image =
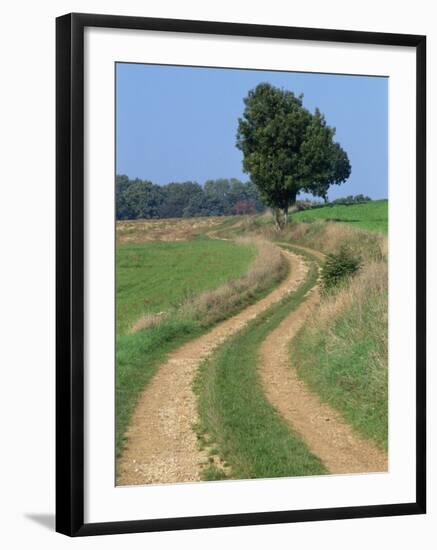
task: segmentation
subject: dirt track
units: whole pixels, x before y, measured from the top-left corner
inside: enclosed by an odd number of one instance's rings
[[[376,472],[387,471],[388,465],[387,455],[371,442],[358,436],[336,411],[326,404],[322,403],[317,395],[309,391],[305,384],[299,379],[290,359],[289,348],[290,343],[307,316],[311,314],[319,301],[319,288],[315,286],[298,308],[282,321],[280,325],[270,333],[260,347],[260,375],[266,396],[292,428],[299,434],[313,453],[319,457],[329,472],[333,474]]]
[[[207,455],[199,449],[193,426],[197,421],[196,399],[192,389],[194,377],[201,362],[209,355],[227,338],[242,328],[251,320],[298,286],[305,276],[307,268],[301,257],[284,250],[290,269],[288,276],[275,290],[254,305],[248,307],[237,315],[221,323],[208,333],[184,345],[172,353],[142,393],[136,407],[126,435],[127,443],[118,465],[117,485],[132,485],[152,483],[183,482],[200,480],[201,465],[207,461]],[[298,379],[296,372],[290,365],[289,343],[307,316],[316,306],[319,300],[319,293],[317,285],[309,292],[300,306],[285,319],[268,336],[260,347],[260,375],[266,396],[292,428],[299,433],[311,451],[320,458],[330,473],[378,472],[387,470],[387,455],[378,449],[370,442],[356,435],[340,414],[325,404]],[[321,258],[323,254],[305,249]]]
[[[245,309],[237,315],[221,323],[208,333],[184,345],[171,354],[141,394],[126,434],[127,444],[118,462],[117,485],[133,485],[137,484],[194,481],[200,479],[201,464],[207,460],[206,454],[199,450],[193,427],[197,420],[196,400],[192,388],[195,373],[202,360],[209,355],[227,338],[242,328],[251,320],[298,286],[303,276],[302,261],[297,255],[284,251],[290,266],[289,274],[279,286],[264,298]]]

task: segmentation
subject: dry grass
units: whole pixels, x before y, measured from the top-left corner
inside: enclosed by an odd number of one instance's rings
[[[291,222],[280,234],[276,231],[272,224],[262,223],[259,218],[249,218],[241,228],[242,233],[259,235],[269,240],[275,241],[279,239],[284,242],[294,243],[316,249],[326,254],[336,252],[342,247],[349,249],[362,258],[364,262],[375,261],[387,258],[388,249],[387,236],[380,233],[368,231],[344,224],[335,222],[322,220],[311,223]]]
[[[116,238],[117,244],[136,243],[141,243],[153,241],[175,241],[188,240],[220,226],[224,221],[224,217],[207,217],[203,218],[188,218],[149,220],[137,220],[117,221],[116,226]]]
[[[334,292],[327,295],[320,305],[318,314],[308,321],[308,326],[317,326],[317,329],[321,329],[329,331],[333,320],[347,307],[353,304],[357,309],[358,318],[362,319],[362,311],[368,302],[375,300],[379,305],[386,301],[382,299],[388,291],[388,274],[386,261],[374,261],[363,266],[355,277],[351,278],[349,284]],[[380,313],[387,319],[387,309],[385,306]]]
[[[151,313],[146,314],[134,322],[130,329],[127,333],[132,333],[149,328],[153,327],[157,325],[164,319],[168,316],[166,312],[160,312],[155,314]]]
[[[337,252],[341,247],[345,247],[360,255],[366,261],[371,261],[380,260],[387,257],[387,238],[385,235],[371,232],[335,222],[327,222],[321,221],[310,224],[296,223],[291,225],[288,231],[288,237],[292,243],[294,241],[305,245],[310,246],[325,253]]]

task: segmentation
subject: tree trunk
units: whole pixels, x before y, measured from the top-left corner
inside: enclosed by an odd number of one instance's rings
[[[287,224],[288,220],[288,207],[282,209],[280,208],[272,208],[273,212],[276,230],[280,232],[284,229]]]
[[[283,209],[283,227],[285,228],[287,226],[288,222],[288,206]]]
[[[275,227],[278,232],[280,232],[282,228],[281,227],[281,213],[279,208],[272,208],[273,218],[274,216]]]

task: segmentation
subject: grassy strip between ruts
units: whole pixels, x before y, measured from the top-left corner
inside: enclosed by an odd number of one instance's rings
[[[272,253],[272,247],[261,245],[261,251],[247,274],[230,282],[223,286],[194,298],[193,303],[189,302],[181,307],[179,312],[136,332],[122,335],[117,338],[116,362],[116,452],[119,456],[124,444],[124,435],[140,392],[150,380],[171,351],[188,341],[206,332],[218,322],[236,313],[248,305],[255,302],[275,287],[287,275],[286,263],[277,251],[277,259]],[[217,304],[217,297],[221,298]]]
[[[326,470],[320,460],[309,451],[299,436],[288,426],[275,409],[265,398],[257,371],[258,354],[260,343],[290,312],[296,309],[316,282],[318,275],[317,265],[311,255],[296,249],[294,250],[309,261],[309,270],[305,281],[293,292],[252,321],[240,332],[222,345],[214,355],[202,363],[195,381],[195,391],[198,397],[199,424],[196,428],[200,443],[209,449],[211,455],[210,464],[203,469],[203,479],[208,480],[231,478],[240,479],[280,477],[325,474]],[[218,455],[219,461],[214,460]]]

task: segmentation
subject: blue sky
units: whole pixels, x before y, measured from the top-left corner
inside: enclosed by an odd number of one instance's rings
[[[325,115],[328,124],[337,129],[335,138],[347,152],[352,166],[352,173],[346,184],[330,187],[329,199],[352,194],[364,193],[375,199],[387,197],[388,97],[388,82],[387,78],[231,69],[203,68],[117,63],[116,71],[116,173],[164,184],[174,181],[196,181],[202,184],[208,179],[236,177],[245,181],[250,177],[242,172],[242,153],[234,146],[238,120],[244,109],[243,99],[249,91],[262,81],[304,95],[304,106],[313,112],[317,106]]]

